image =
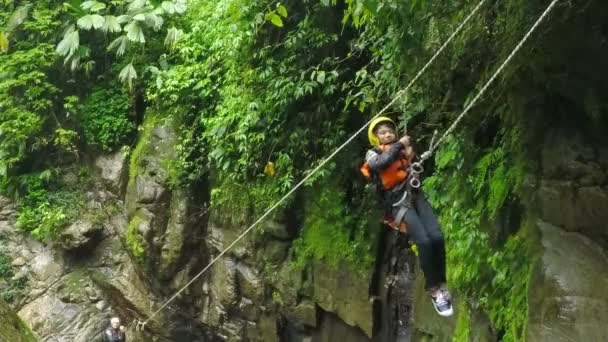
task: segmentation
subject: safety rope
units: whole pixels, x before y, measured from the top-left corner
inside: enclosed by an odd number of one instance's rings
[[[241,234],[217,256],[201,271],[170,298],[160,307],[149,316],[146,320],[142,322],[138,320],[137,325],[137,330],[142,331],[147,323],[151,320],[174,300],[187,288],[201,276],[236,244],[299,188],[320,169],[359,135],[363,131],[367,128],[372,121],[386,112],[403,94],[407,92],[445,49],[449,44],[462,30],[470,20],[479,10],[487,0],[482,0],[457,28],[416,75],[408,84],[405,88],[395,94],[394,98],[363,126],[311,171],[285,195],[271,207],[257,220],[251,225]],[[436,145],[431,147],[426,153],[434,149],[442,139],[440,139]],[[534,30],[538,25],[538,21],[533,28]],[[532,33],[530,31],[525,39]],[[546,12],[541,19],[546,15]]]

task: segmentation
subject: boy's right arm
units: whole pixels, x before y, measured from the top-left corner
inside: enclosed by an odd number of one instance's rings
[[[374,150],[369,150],[366,155],[366,161],[368,164],[371,171],[377,172],[382,170],[390,166],[393,162],[399,158],[399,154],[403,146],[401,143],[395,143],[390,146],[388,151],[378,153]]]

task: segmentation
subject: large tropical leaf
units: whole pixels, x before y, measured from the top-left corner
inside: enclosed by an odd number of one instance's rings
[[[92,28],[99,29],[104,27],[105,23],[105,21],[103,17],[97,14],[90,14],[82,17],[78,19],[77,24],[80,28],[87,30],[89,30]]]
[[[119,22],[117,17],[110,15],[108,15],[104,17],[105,20],[103,28],[101,29],[105,32],[109,32],[113,33],[122,31],[122,28]]]
[[[15,28],[19,26],[26,19],[29,12],[30,7],[31,9],[31,4],[26,4],[16,8],[14,12],[11,15],[6,25],[6,27],[5,32],[9,33],[15,30]]]
[[[70,56],[74,54],[77,50],[79,46],[79,31],[75,29],[74,25],[70,25],[64,34],[63,39],[59,43],[56,48],[57,53],[62,56]]]
[[[81,60],[89,57],[90,55],[90,50],[88,47],[84,46],[80,46],[76,52],[68,58],[66,59],[64,63],[65,65],[70,64],[70,69],[73,71],[77,70],[80,68],[80,64]]]
[[[119,57],[123,55],[125,53],[129,43],[129,39],[126,35],[122,35],[111,42],[109,46],[108,45],[108,50],[116,50],[116,55]]]
[[[128,88],[132,88],[132,84],[135,79],[137,79],[137,73],[135,69],[132,64],[133,63],[130,63],[124,67],[121,71],[119,75],[119,80],[124,83],[125,83],[130,87]]]
[[[164,22],[163,18],[160,16],[153,13],[149,13],[145,14],[145,19],[146,25],[147,25],[155,30],[159,30],[162,26]]]
[[[138,22],[134,21],[125,26],[124,30],[127,32],[127,36],[130,40],[134,42],[145,43],[145,37],[141,27]]]

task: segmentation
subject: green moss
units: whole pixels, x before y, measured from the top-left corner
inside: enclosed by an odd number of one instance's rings
[[[18,330],[21,337],[24,342],[37,342],[38,340],[32,331],[22,320],[18,318]]]
[[[458,305],[459,309],[458,311],[458,315],[455,329],[452,341],[455,342],[469,342],[470,323],[470,319],[469,315],[468,308],[465,301],[461,301]]]
[[[133,255],[140,260],[143,260],[145,251],[143,245],[142,238],[139,236],[138,231],[139,226],[144,222],[140,217],[136,215],[131,219],[127,228],[126,237],[126,243],[130,250]]]
[[[160,118],[156,115],[152,114],[148,114],[145,120],[143,125],[139,128],[140,130],[138,141],[130,156],[129,167],[129,187],[134,181],[136,175],[141,173],[141,169],[140,169],[143,158],[144,155],[149,152],[150,146],[149,141],[151,133],[158,123]]]
[[[379,229],[370,225],[368,219],[373,219],[373,214],[367,211],[358,212],[348,207],[345,202],[344,193],[327,184],[324,187],[320,187],[309,193],[311,198],[306,208],[304,225],[300,236],[294,243],[296,257],[293,266],[297,268],[303,268],[311,259],[323,260],[335,268],[343,261],[354,270],[364,273],[371,268],[375,259],[375,252]]]

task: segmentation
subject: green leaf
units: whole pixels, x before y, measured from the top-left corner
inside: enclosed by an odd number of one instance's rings
[[[277,11],[282,17],[287,18],[288,14],[287,10],[282,4],[278,6]]]
[[[96,12],[106,8],[106,4],[96,1],[85,1],[79,6],[86,11]]]
[[[71,14],[74,16],[81,16],[87,14],[80,6],[80,5],[79,1],[75,0],[70,0],[71,2],[72,3],[64,2],[63,5],[64,7],[72,12]]]
[[[105,32],[110,32],[114,33],[122,31],[122,28],[118,21],[117,17],[111,15],[107,15],[104,19],[105,19],[105,23],[102,29]]]
[[[139,21],[145,21],[146,19],[146,18],[145,14],[138,14],[134,16],[133,19]]]
[[[3,52],[7,52],[9,47],[9,42],[4,32],[0,32],[0,51]]]
[[[317,82],[321,83],[322,84],[324,83],[325,79],[325,72],[323,71],[318,71],[317,74]]]
[[[281,18],[280,17],[280,16],[273,12],[273,13],[270,14],[270,20],[272,24],[278,27],[283,27],[283,23]]]
[[[135,69],[132,64],[133,63],[130,63],[124,67],[121,71],[119,75],[119,80],[124,83],[128,85],[130,89],[132,88],[132,84],[135,79],[137,79],[137,73]]]
[[[125,26],[124,29],[127,33],[127,37],[132,41],[134,42],[145,43],[145,37],[141,28],[138,23],[134,21]]]

